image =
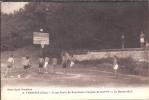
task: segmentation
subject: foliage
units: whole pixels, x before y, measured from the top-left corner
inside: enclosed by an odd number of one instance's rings
[[[32,33],[39,30],[41,27],[46,32],[50,33],[50,40],[51,42],[50,47],[54,48],[67,49],[88,49],[121,48],[121,40],[120,38],[123,33],[126,36],[125,41],[126,47],[139,47],[139,35],[142,30],[145,33],[147,33],[147,22],[148,18],[147,15],[147,11],[148,11],[146,2],[133,3],[126,4],[128,3],[103,3],[84,3],[71,3],[43,2],[31,2],[26,5],[24,9],[21,9],[12,14],[1,14],[1,50],[12,50],[32,44]]]

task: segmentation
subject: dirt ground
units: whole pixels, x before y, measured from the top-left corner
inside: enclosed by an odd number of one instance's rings
[[[147,77],[138,76],[134,75],[126,75],[118,73],[118,77],[115,77],[114,73],[98,69],[100,68],[96,66],[91,66],[89,65],[87,66],[79,64],[75,64],[71,69],[67,69],[67,73],[64,73],[64,71],[59,64],[56,68],[56,72],[54,73],[53,74],[52,67],[49,66],[49,73],[39,73],[38,70],[38,66],[36,65],[32,66],[32,67],[28,72],[24,73],[23,68],[20,67],[20,66],[17,68],[13,68],[11,73],[6,77],[3,77],[3,76],[5,69],[6,68],[2,67],[1,84],[2,87],[7,85],[14,86],[18,85],[29,86],[60,86],[79,87],[94,87],[98,86],[107,87],[127,87],[144,86],[148,85],[149,81],[149,78]],[[20,78],[18,78],[18,75],[20,75]]]
[[[26,48],[24,49],[19,49],[13,52],[12,51],[2,52],[1,55],[1,86],[3,87],[8,85],[15,86],[19,85],[28,86],[60,86],[79,87],[100,87],[98,86],[105,87],[134,87],[148,86],[149,84],[149,77],[145,77],[136,75],[131,75],[118,73],[118,77],[116,78],[113,71],[110,64],[99,64],[98,65],[92,64],[84,64],[76,63],[72,68],[67,70],[67,74],[66,72],[65,74],[63,68],[59,65],[56,66],[56,71],[57,72],[53,73],[52,68],[53,67],[49,66],[49,73],[38,73],[38,67],[37,56],[39,52],[35,49],[37,48]],[[4,74],[6,70],[6,63],[7,59],[12,52],[15,56],[15,65],[11,72],[9,76],[5,77],[4,78]],[[31,69],[26,73],[24,73],[23,67],[21,64],[21,57],[27,54],[30,56],[32,65]],[[18,78],[18,75],[20,75],[20,78]]]

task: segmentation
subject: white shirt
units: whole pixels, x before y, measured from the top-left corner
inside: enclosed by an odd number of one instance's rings
[[[9,57],[8,59],[8,63],[14,63],[14,58],[13,57]]]

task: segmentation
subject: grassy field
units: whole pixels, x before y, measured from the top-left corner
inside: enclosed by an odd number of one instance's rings
[[[117,78],[115,77],[112,69],[112,65],[109,63],[101,63],[97,64],[89,63],[88,64],[82,63],[77,62],[72,68],[67,70],[67,74],[66,72],[65,74],[62,68],[59,64],[56,67],[56,73],[54,73],[52,72],[52,68],[53,67],[49,66],[49,73],[44,73],[42,74],[38,73],[38,69],[37,58],[39,53],[40,52],[35,49],[37,48],[26,48],[24,49],[19,49],[15,51],[11,52],[10,51],[4,52],[1,53],[1,79],[2,87],[7,86],[5,85],[17,86],[15,85],[32,86],[61,86],[80,87],[95,87],[99,86],[104,87],[123,87],[148,86],[149,82],[149,80],[148,76],[144,76],[136,75],[126,74],[119,72]],[[16,61],[15,66],[10,74],[10,76],[6,78],[4,77],[3,76],[4,73],[6,69],[6,60],[11,53],[13,53]],[[24,73],[23,68],[23,67],[21,64],[21,60],[20,58],[28,53],[29,57],[30,55],[32,66],[28,73]],[[20,79],[16,76],[21,75]]]

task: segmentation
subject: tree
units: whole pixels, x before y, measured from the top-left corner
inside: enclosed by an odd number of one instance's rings
[[[11,46],[15,48],[16,43],[18,48],[19,47],[32,44],[32,33],[39,30],[41,27],[46,32],[50,33],[50,38],[52,42],[49,47],[59,48],[72,49],[94,49],[117,48],[121,48],[121,34],[125,34],[126,47],[132,48],[135,47],[139,47],[139,35],[142,30],[147,35],[148,30],[147,29],[148,24],[146,20],[148,20],[147,10],[147,2],[138,2],[140,3],[134,2],[114,2],[108,3],[104,2],[94,3],[71,3],[41,2],[33,2],[27,4],[24,9],[19,10],[19,11],[9,15],[2,14],[2,39],[3,43],[8,45],[9,48]],[[8,40],[11,38],[12,41],[8,43]],[[20,39],[24,41],[17,42]]]

